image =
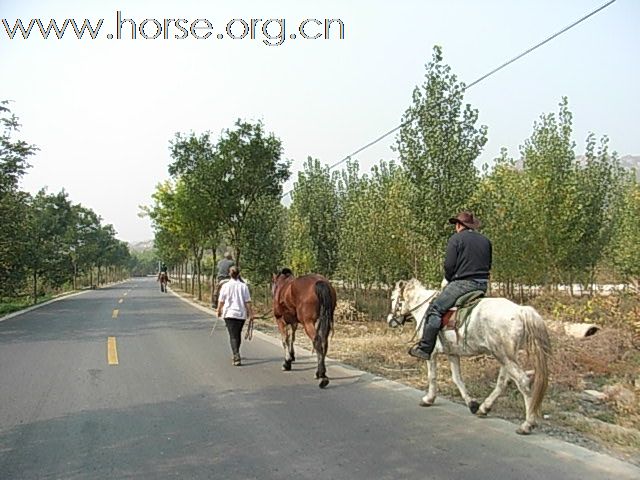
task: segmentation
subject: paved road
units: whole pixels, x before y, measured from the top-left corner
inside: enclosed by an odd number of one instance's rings
[[[430,409],[417,408],[420,392],[334,363],[328,368],[332,383],[325,391],[316,387],[314,358],[303,354],[290,373],[281,372],[281,346],[261,334],[243,345],[244,367],[231,366],[227,335],[222,322],[211,337],[212,316],[169,294],[160,294],[153,279],[139,279],[72,297],[0,322],[0,479],[124,479],[128,478],[299,479],[537,479],[565,479],[640,478],[640,468],[537,434],[525,439],[514,434],[515,425],[499,420],[474,418],[462,407],[445,402]],[[109,363],[108,337],[115,346]]]

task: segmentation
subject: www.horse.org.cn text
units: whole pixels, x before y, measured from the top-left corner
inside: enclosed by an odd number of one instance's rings
[[[307,18],[297,21],[288,21],[284,18],[252,18],[248,19],[236,18],[225,21],[214,21],[204,18],[191,19],[179,18],[166,18],[162,19],[148,18],[142,19],[126,18],[119,9],[116,13],[114,29],[109,33],[104,33],[105,18],[97,20],[67,18],[62,20],[33,18],[28,20],[18,19],[13,20],[2,18],[2,32],[11,40],[26,40],[34,38],[60,40],[66,37],[79,40],[94,40],[98,39],[121,40],[183,40],[187,39],[204,40],[256,40],[268,46],[279,46],[290,40],[343,40],[345,36],[345,24],[340,18],[326,19]]]

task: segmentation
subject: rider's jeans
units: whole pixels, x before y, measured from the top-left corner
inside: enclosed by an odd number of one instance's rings
[[[442,317],[446,311],[453,307],[458,298],[470,292],[478,290],[486,292],[487,286],[487,282],[478,282],[474,280],[456,280],[447,284],[442,291],[432,302],[426,314],[427,318],[426,324],[434,328],[440,329],[442,322]]]

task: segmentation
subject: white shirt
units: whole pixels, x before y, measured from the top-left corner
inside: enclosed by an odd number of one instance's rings
[[[229,281],[222,285],[219,296],[219,302],[224,302],[222,316],[222,318],[227,318],[246,319],[247,317],[246,303],[251,301],[249,290],[246,284],[238,280],[230,279]]]

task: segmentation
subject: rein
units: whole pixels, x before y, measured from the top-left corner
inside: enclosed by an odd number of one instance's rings
[[[417,337],[418,331],[421,331],[424,327],[424,323],[426,319],[426,314],[420,321],[417,328],[414,331],[414,333],[408,343],[413,343]],[[426,300],[422,302],[416,307],[415,307],[409,311],[409,313],[415,310],[434,298],[434,297],[438,295],[439,291],[436,291]]]
[[[250,317],[245,334],[245,340],[252,340],[254,327],[254,319]]]
[[[426,299],[410,309],[408,311],[403,317],[403,318],[415,311],[421,307],[425,304],[429,302],[441,292],[436,291]],[[408,343],[413,343],[419,331],[423,328],[423,324],[425,320],[425,316],[419,320],[419,323],[412,336]],[[406,323],[404,322],[400,323],[396,321],[394,315],[394,321],[399,325]],[[404,296],[404,287],[401,291],[401,296]]]

